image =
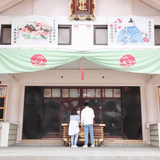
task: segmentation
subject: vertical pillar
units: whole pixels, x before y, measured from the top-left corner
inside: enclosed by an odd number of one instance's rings
[[[155,93],[155,89],[153,84],[147,84],[146,87],[146,111],[147,119],[147,123],[152,124],[156,123],[156,114],[155,101],[156,97],[155,99],[156,96]]]
[[[148,142],[149,141],[148,138],[148,134],[149,134],[147,129],[146,126],[146,122],[147,118],[146,115],[147,117],[146,112],[145,97],[145,86],[141,86],[140,89],[141,104],[141,113],[142,127],[142,134],[143,140],[144,142]]]
[[[87,39],[87,26],[85,25],[79,25],[79,47],[81,47],[81,50],[85,45],[86,47]]]
[[[149,125],[151,124],[155,124],[156,122],[156,108],[155,103],[156,105],[156,99],[155,88],[153,84],[146,84],[145,89],[145,96],[146,104],[145,102],[146,106],[146,121],[147,137],[147,141],[150,142],[150,136]]]
[[[9,100],[9,122],[12,123],[18,123],[18,112],[19,104],[20,98],[19,100],[20,95],[19,93],[20,87],[19,83],[15,83],[17,82],[13,83],[12,82],[11,88]]]
[[[91,25],[87,25],[86,32],[86,37],[87,35],[86,41],[86,45],[89,46],[93,45],[93,33],[92,35],[93,27]]]
[[[78,46],[78,41],[79,43],[78,37],[79,39],[78,33],[79,29],[79,25],[73,25],[72,34],[73,39],[72,37],[73,40],[72,43],[73,46]]]
[[[93,40],[92,29],[93,29],[92,25],[80,24],[76,24],[78,25],[74,25],[73,30],[73,45],[78,46],[75,48],[82,50],[82,49],[86,49],[87,47],[92,45],[93,44]]]
[[[2,127],[1,136],[1,147],[8,147],[8,143],[9,129],[9,123],[2,123]]]
[[[156,94],[158,95],[157,98],[157,122],[160,123],[160,89],[159,85],[154,86],[156,87]]]
[[[24,105],[24,101],[25,91],[25,87],[26,86],[22,85],[20,87],[20,99],[19,110],[18,108],[19,112],[18,123],[19,121],[18,125],[17,134],[17,142],[22,140],[22,134],[23,128],[22,130],[23,124],[23,119]]]

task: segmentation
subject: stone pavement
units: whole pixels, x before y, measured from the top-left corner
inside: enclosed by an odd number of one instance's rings
[[[15,147],[1,148],[0,149],[0,160],[73,160],[123,160],[160,160],[160,148],[146,147],[103,147],[87,148],[77,147],[79,148],[61,147],[30,147],[32,146],[27,147],[21,146],[23,147],[19,147],[13,146]]]

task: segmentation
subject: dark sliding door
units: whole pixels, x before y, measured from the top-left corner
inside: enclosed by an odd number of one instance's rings
[[[74,108],[80,113],[83,108],[84,102],[88,102],[90,107],[93,108],[95,114],[95,118],[94,120],[96,124],[103,123],[107,126],[104,127],[104,138],[112,138],[135,139],[142,139],[141,111],[140,96],[140,87],[47,87],[29,86],[25,88],[24,112],[23,125],[23,139],[31,139],[54,138],[58,138],[62,137],[62,130],[61,123],[69,123],[69,119],[71,114],[71,109]]]
[[[22,138],[25,139],[41,139],[42,135],[42,125],[43,107],[43,87],[26,87],[25,90],[24,111],[23,124],[23,133]]]
[[[141,116],[141,112],[140,95],[140,87],[123,87],[122,90],[122,96],[123,114],[123,134],[124,134],[123,138],[126,139],[142,139],[142,129]]]

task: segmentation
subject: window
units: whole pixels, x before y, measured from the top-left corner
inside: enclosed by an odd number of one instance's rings
[[[71,45],[71,25],[59,25],[58,28],[58,45]]]
[[[1,25],[1,44],[4,45],[10,45],[11,43],[11,25]]]
[[[158,25],[156,25],[155,28],[155,45],[160,45],[160,26]]]
[[[108,29],[107,25],[95,25],[94,28],[94,45],[108,45]]]
[[[0,89],[0,121],[3,121],[5,116],[5,112],[6,102],[6,88],[8,87],[1,86]]]

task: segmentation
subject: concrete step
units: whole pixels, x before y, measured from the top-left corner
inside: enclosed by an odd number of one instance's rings
[[[135,144],[131,144],[119,143],[104,143],[103,146],[106,147],[150,147],[150,144],[137,144],[139,143]]]
[[[3,160],[54,160],[103,160],[159,160],[160,158],[160,153],[159,148],[149,147],[101,147],[89,148],[91,147],[86,148],[78,147],[79,148],[63,147],[44,147],[40,146],[42,147],[15,147],[1,148],[0,155],[0,159]]]
[[[40,139],[41,140],[23,140],[19,142],[14,144],[14,146],[31,146],[35,147],[37,146],[52,147],[52,146],[55,147],[63,147],[63,143],[62,139],[48,139],[44,140]],[[107,140],[104,140],[104,142],[102,146],[105,147],[150,147],[150,144],[147,144],[141,140],[116,140],[111,139]]]
[[[63,144],[59,144],[55,143],[52,144],[48,143],[50,144],[42,143],[15,143],[14,146],[24,146],[28,147],[26,146],[30,147],[29,146],[34,147],[38,146],[37,147],[39,146],[48,147],[63,147]]]
[[[63,146],[63,142],[62,139],[58,139],[52,140],[53,139],[47,140],[49,139],[45,140],[40,140],[42,139],[38,140],[23,140],[19,142],[14,144],[14,146],[36,146],[34,147],[39,146],[41,146],[46,147],[44,146],[49,147],[50,145],[50,147],[54,146],[52,147],[62,147]]]
[[[143,140],[114,140],[108,139],[110,140],[104,140],[103,145],[105,147],[150,147],[150,144],[146,144],[148,143],[141,141]]]

